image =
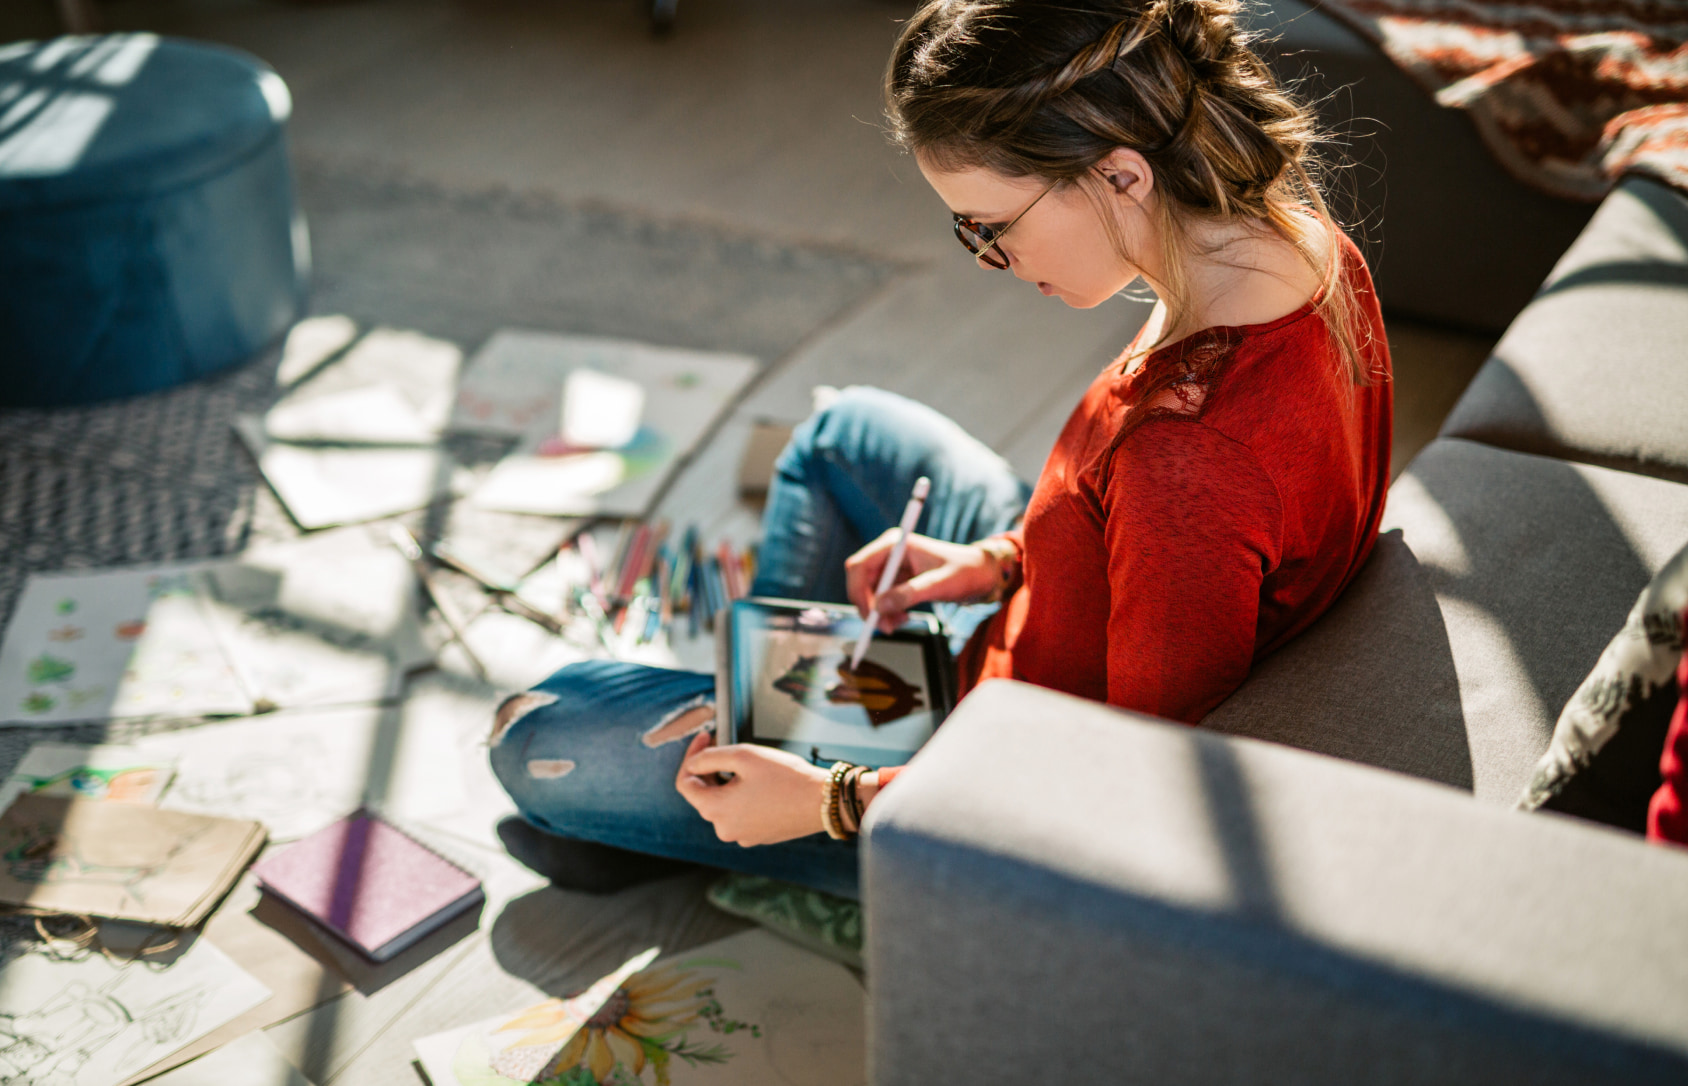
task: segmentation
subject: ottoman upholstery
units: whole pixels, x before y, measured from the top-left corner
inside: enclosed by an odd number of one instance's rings
[[[138,33],[23,43],[0,49],[0,281],[8,286],[0,297],[0,404],[42,406],[92,401],[168,387],[244,361],[285,331],[302,309],[308,266],[308,246],[287,160],[285,130],[291,102],[281,78],[261,62],[231,50]]]
[[[1688,488],[1646,477],[1443,438],[1423,451],[1390,490],[1383,535],[1367,565],[1335,606],[1308,631],[1257,665],[1248,682],[1204,720],[1205,728],[1276,741],[1473,790],[1478,798],[1507,806],[1517,798],[1562,709],[1654,574],[1688,539]]]

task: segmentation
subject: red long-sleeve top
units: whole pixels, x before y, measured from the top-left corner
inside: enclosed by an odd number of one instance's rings
[[[1196,723],[1245,681],[1254,660],[1292,638],[1332,604],[1368,556],[1376,536],[1389,480],[1392,414],[1389,352],[1369,273],[1358,250],[1345,237],[1346,273],[1356,301],[1355,339],[1372,382],[1357,384],[1313,302],[1278,320],[1250,326],[1207,330],[1156,351],[1129,375],[1117,361],[1099,375],[1068,420],[1036,484],[1023,525],[1009,536],[1022,551],[1022,581],[995,617],[976,634],[960,662],[962,690],[991,677],[1008,677],[1175,720]],[[1157,394],[1157,411],[1116,445],[1120,423],[1159,366],[1181,366],[1197,351],[1228,351],[1195,395],[1199,408]]]

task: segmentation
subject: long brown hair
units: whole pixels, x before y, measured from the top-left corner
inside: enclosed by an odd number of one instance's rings
[[[892,139],[943,170],[985,167],[1005,176],[1036,178],[1103,197],[1093,168],[1119,146],[1139,151],[1154,170],[1165,282],[1154,285],[1168,311],[1160,340],[1142,349],[1151,351],[1183,324],[1190,307],[1187,255],[1194,223],[1248,221],[1289,242],[1323,281],[1318,307],[1354,385],[1374,380],[1355,338],[1358,305],[1345,274],[1342,238],[1316,181],[1315,124],[1311,111],[1285,92],[1236,24],[1238,0],[929,0],[905,25],[892,53],[886,77],[886,112]],[[1179,384],[1210,382],[1228,351],[1195,351],[1178,371],[1145,375],[1147,385],[1125,423],[1129,429]],[[1111,216],[1102,215],[1117,249],[1126,255]]]

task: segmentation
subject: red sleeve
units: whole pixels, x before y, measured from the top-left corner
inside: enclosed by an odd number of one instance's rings
[[[1110,593],[1107,655],[1108,703],[1194,724],[1245,681],[1254,655],[1262,578],[1278,564],[1283,513],[1276,487],[1251,450],[1197,420],[1171,418],[1148,421],[1120,445],[1103,499]]]
[[[1660,765],[1661,783],[1650,802],[1646,837],[1654,841],[1666,841],[1688,846],[1688,656],[1684,656],[1678,670],[1679,700],[1670,723]],[[1684,627],[1688,629],[1688,612],[1682,619]]]

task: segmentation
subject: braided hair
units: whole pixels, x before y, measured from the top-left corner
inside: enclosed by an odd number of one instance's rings
[[[1313,176],[1316,129],[1311,112],[1282,89],[1268,67],[1249,48],[1249,35],[1236,25],[1239,0],[929,0],[906,24],[894,48],[886,76],[887,117],[892,139],[944,171],[980,166],[1009,177],[1034,177],[1063,186],[1093,185],[1092,169],[1118,147],[1136,149],[1154,169],[1165,281],[1154,284],[1169,312],[1162,337],[1181,327],[1190,305],[1185,255],[1194,222],[1250,220],[1291,244],[1325,284],[1319,307],[1354,384],[1372,380],[1354,338],[1356,302],[1344,276],[1341,238]],[[1215,373],[1182,372],[1153,378],[1138,402],[1146,406],[1167,401],[1160,393],[1181,382],[1211,383],[1228,352],[1195,352]],[[1125,255],[1123,242],[1105,214],[1116,247]]]

